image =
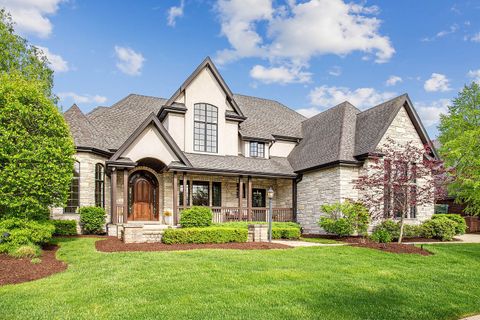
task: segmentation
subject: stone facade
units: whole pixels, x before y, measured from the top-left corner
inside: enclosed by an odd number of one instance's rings
[[[79,183],[80,187],[79,192],[79,201],[80,207],[87,206],[95,206],[95,167],[98,162],[106,168],[105,162],[108,158],[88,152],[77,152],[75,155],[75,159],[80,163],[80,174]],[[72,220],[79,221],[79,217],[78,213],[74,214],[64,214],[64,208],[57,207],[55,208],[51,208],[51,216],[53,219],[64,220]],[[105,187],[105,210],[107,214],[107,224],[110,220],[110,179],[108,175],[105,175],[104,185]],[[79,226],[76,230],[80,231]]]
[[[251,224],[249,225],[248,226],[248,237],[247,241],[250,242],[264,242],[268,241],[268,225],[262,224]]]

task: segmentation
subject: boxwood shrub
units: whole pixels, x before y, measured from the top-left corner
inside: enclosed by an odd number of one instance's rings
[[[301,229],[299,224],[294,222],[272,222],[272,239],[299,239],[301,235]],[[268,224],[268,222],[260,221],[237,221],[235,222],[218,223],[214,225],[217,226],[222,227],[243,228],[247,229],[249,224]]]
[[[272,227],[272,238],[275,239],[299,239],[301,235],[300,229],[298,228],[294,228],[290,227],[282,228],[277,227],[275,228]]]
[[[209,207],[194,206],[190,208],[182,211],[180,219],[180,224],[183,228],[200,227],[207,227],[212,225],[212,211]]]
[[[83,233],[88,234],[98,234],[103,233],[103,229],[106,223],[105,221],[106,215],[104,209],[100,207],[90,206],[86,206],[79,209],[80,217],[80,224],[82,228]]]
[[[423,237],[428,238],[438,239],[443,241],[447,241],[452,240],[455,235],[457,223],[452,220],[446,217],[440,217],[425,221],[422,225],[422,233]]]
[[[244,228],[235,228],[213,227],[196,227],[192,228],[188,228],[166,229],[161,241],[166,244],[179,244],[200,243],[198,244],[207,243],[218,243],[241,242],[247,242],[248,230]]]
[[[47,221],[41,222],[17,218],[8,218],[0,221],[0,253],[7,253],[18,257],[22,256],[22,252],[32,252],[39,253],[40,249],[39,246],[49,242],[54,231],[54,226]]]
[[[51,220],[52,225],[53,224],[55,228],[54,235],[59,236],[64,236],[77,235],[77,225],[75,220]]]
[[[461,215],[457,214],[434,214],[431,219],[436,219],[444,217],[449,219],[455,222],[456,223],[455,230],[455,234],[458,235],[464,234],[467,228],[467,225],[465,220]]]
[[[381,243],[388,243],[392,241],[392,237],[390,233],[387,230],[383,229],[377,229],[370,235],[370,239],[371,239],[376,242]]]

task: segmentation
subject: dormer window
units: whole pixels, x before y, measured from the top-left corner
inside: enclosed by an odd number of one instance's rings
[[[250,157],[257,157],[264,158],[265,156],[265,143],[261,142],[250,141]]]
[[[194,105],[194,150],[202,152],[217,153],[218,123],[218,108],[209,104],[200,103]]]

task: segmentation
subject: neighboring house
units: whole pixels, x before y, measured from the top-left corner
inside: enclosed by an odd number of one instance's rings
[[[389,137],[399,141],[414,141],[420,146],[431,143],[407,95],[403,95],[362,112],[349,103],[345,102],[308,119],[278,102],[255,97],[233,94],[210,59],[206,58],[169,99],[131,94],[110,107],[99,107],[84,115],[75,104],[64,113],[77,148],[75,174],[67,207],[53,209],[53,216],[57,218],[76,218],[79,206],[95,205],[104,207],[108,213],[109,233],[114,234],[125,226],[177,225],[182,210],[192,205],[208,206],[212,208],[215,222],[238,220],[265,220],[268,206],[267,191],[270,187],[274,189],[273,208],[274,219],[278,221],[298,220],[307,234],[321,231],[317,225],[321,204],[359,198],[353,182],[369,158]],[[415,222],[429,218],[434,211],[432,206],[418,207],[411,219]]]

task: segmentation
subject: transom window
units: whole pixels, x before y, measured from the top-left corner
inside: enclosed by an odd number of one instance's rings
[[[213,153],[217,153],[218,121],[218,108],[209,104],[201,103],[194,105],[194,150],[197,151]]]
[[[64,211],[66,213],[76,213],[77,209],[78,208],[80,203],[79,200],[79,194],[80,172],[80,162],[76,161],[75,160],[74,164],[72,181],[71,182],[67,204]]]
[[[250,144],[250,157],[260,157],[264,158],[265,156],[265,144],[262,142],[251,141]]]

